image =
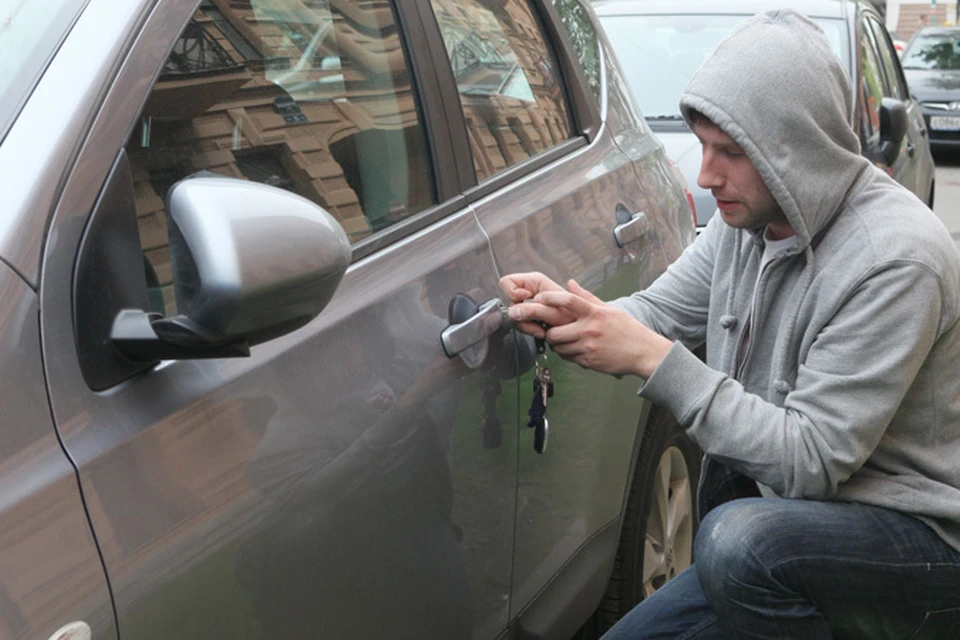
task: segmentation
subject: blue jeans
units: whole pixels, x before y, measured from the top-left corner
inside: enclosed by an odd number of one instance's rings
[[[951,640],[960,638],[960,555],[922,521],[899,512],[860,504],[788,499],[745,498],[719,505],[703,519],[695,544],[695,564],[639,604],[603,636],[602,640],[670,639],[674,640],[755,639]]]

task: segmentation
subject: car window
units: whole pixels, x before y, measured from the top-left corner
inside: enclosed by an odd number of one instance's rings
[[[141,241],[152,272],[148,274],[168,314],[174,309],[164,199],[171,184],[188,176],[209,173],[256,181],[291,190],[321,205],[338,220],[354,243],[436,203],[434,176],[403,43],[389,3],[349,4],[349,14],[329,0],[253,0],[239,3],[203,2],[177,41],[146,104],[141,121],[126,146],[133,167]]]
[[[0,141],[3,137],[32,89],[87,0],[45,0],[41,2],[0,2]]]
[[[579,0],[554,0],[554,6],[566,29],[568,35],[575,50],[577,60],[579,60],[590,88],[596,100],[600,103],[601,77],[600,54],[596,30],[585,9]]]
[[[902,64],[904,69],[947,69],[951,70],[960,69],[960,31],[956,32],[942,32],[920,33],[913,39],[902,55]]]
[[[644,15],[613,14],[600,16],[601,22],[613,46],[641,112],[649,120],[680,120],[679,98],[693,74],[724,38],[750,16],[744,15]],[[843,20],[813,19],[824,31],[832,49],[847,67],[847,53],[843,37]]]
[[[862,88],[864,95],[862,106],[864,116],[862,119],[865,138],[870,139],[873,135],[878,134],[880,126],[880,109],[882,100],[884,96],[884,80],[882,75],[880,59],[874,47],[872,39],[868,37],[861,37],[859,42],[861,55],[862,73]]]
[[[486,180],[501,171],[573,137],[570,114],[557,61],[527,0],[431,0],[457,83],[478,181]]]
[[[879,58],[883,72],[885,95],[902,100],[908,97],[907,93],[904,89],[904,82],[899,71],[896,54],[886,35],[884,26],[873,17],[868,16],[864,23],[866,33],[871,38],[876,49],[880,54]]]

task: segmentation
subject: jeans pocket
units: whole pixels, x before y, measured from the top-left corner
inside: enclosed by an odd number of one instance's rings
[[[908,640],[941,640],[960,637],[960,608],[947,609],[927,612],[922,622],[913,634],[909,636]]]

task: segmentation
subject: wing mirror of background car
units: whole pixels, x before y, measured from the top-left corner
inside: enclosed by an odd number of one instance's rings
[[[190,177],[172,186],[167,195],[168,240],[177,311],[164,318],[160,284],[141,247],[132,174],[125,152],[119,155],[82,237],[73,286],[74,324],[79,362],[86,382],[94,390],[106,389],[161,360],[248,356],[250,347],[297,329],[318,315],[332,298],[351,260],[351,248],[344,230],[329,213],[309,200],[275,187],[227,177]]]
[[[329,213],[305,198],[271,186],[224,177],[203,177],[183,180],[171,188],[168,195],[170,251],[178,315],[166,319],[143,309],[123,309],[116,315],[109,339],[129,358],[143,360],[249,356],[249,347],[288,333],[312,320],[328,304],[349,264],[351,254],[349,240],[341,227]]]
[[[908,128],[908,117],[906,106],[903,101],[893,98],[883,98],[880,107],[880,137],[881,145],[880,150],[888,165],[892,165],[898,155]]]

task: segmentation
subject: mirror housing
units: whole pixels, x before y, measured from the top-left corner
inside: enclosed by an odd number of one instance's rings
[[[880,107],[880,150],[887,164],[891,166],[898,156],[909,125],[909,120],[905,104],[900,100],[893,98],[883,98]]]
[[[341,226],[323,208],[296,194],[268,185],[225,177],[191,177],[174,184],[167,195],[169,238],[178,316],[163,318],[140,309],[121,309],[115,316],[109,340],[125,357],[138,361],[249,356],[249,347],[293,331],[315,318],[330,301],[351,260],[350,242]]]

